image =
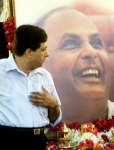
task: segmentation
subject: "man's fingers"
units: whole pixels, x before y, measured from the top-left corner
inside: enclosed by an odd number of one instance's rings
[[[30,100],[34,103],[42,103],[44,101],[41,99],[37,100],[33,99]]]
[[[42,96],[43,94],[44,93],[36,92],[31,92],[30,95]]]
[[[28,98],[33,99],[40,99],[42,97],[39,95],[33,94],[28,96],[30,97]]]

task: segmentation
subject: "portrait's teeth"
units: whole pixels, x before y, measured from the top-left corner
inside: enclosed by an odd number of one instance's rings
[[[87,70],[82,72],[82,76],[93,75],[94,75],[98,76],[99,72],[98,70],[94,69],[89,69]]]

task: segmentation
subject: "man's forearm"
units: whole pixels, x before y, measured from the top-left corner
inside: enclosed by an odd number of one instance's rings
[[[60,113],[59,107],[57,106],[53,108],[48,108],[48,116],[50,120],[50,122],[54,123],[55,119],[56,120]]]

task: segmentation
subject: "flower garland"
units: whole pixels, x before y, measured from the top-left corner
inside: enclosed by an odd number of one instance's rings
[[[67,128],[66,127],[65,131],[68,131],[64,138],[69,139],[69,141],[68,142],[58,141],[57,142],[53,141],[49,141],[47,144],[47,150],[84,150],[114,150],[114,116],[110,119],[104,119],[100,118],[96,120],[91,123],[87,123],[83,124],[76,123],[66,124]],[[50,128],[50,129],[54,131],[62,131],[63,127],[63,123],[61,121],[60,123],[55,126],[56,127]]]
[[[9,51],[12,51],[13,41],[14,36],[14,32],[16,28],[15,24],[14,17],[8,17],[7,21],[3,22],[3,27],[5,31],[5,36],[8,43],[7,48]]]

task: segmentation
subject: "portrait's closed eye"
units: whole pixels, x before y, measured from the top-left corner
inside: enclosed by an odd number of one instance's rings
[[[103,43],[99,35],[93,35],[91,36],[90,37],[90,43],[92,46],[93,47],[96,49],[98,49],[98,50],[103,48],[103,46],[104,48]]]
[[[75,50],[81,47],[82,40],[81,42],[80,36],[73,34],[68,34],[70,33],[66,34],[68,33],[64,34],[60,41],[58,45],[60,45],[56,48],[64,50]]]

